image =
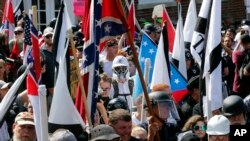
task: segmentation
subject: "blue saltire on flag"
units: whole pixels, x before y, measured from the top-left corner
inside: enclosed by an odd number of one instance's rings
[[[102,7],[101,12],[102,10],[101,17],[101,22],[99,22],[101,25],[101,32],[98,32],[101,34],[100,41],[100,51],[102,51],[105,43],[106,43],[106,41],[124,33],[128,30],[128,24],[126,20],[126,17],[124,17],[121,5],[120,6],[119,1],[115,0],[104,0],[106,1],[102,1]],[[97,2],[100,3],[100,1]]]
[[[170,77],[171,75],[170,79],[171,89],[173,96],[174,100],[178,103],[185,97],[188,91],[187,88],[187,81],[178,70],[171,62],[170,64]]]
[[[142,33],[142,39],[140,49],[139,56],[138,60],[139,59],[140,66],[143,73],[144,75],[144,67],[145,59],[148,58],[150,59],[151,65],[150,69],[149,70],[149,82],[145,82],[148,84],[149,87],[152,79],[152,77],[153,69],[155,61],[155,58],[157,50],[157,46],[150,38],[146,33]],[[135,101],[139,95],[143,94],[143,91],[140,79],[138,73],[136,73],[134,85],[133,98]]]
[[[94,117],[96,110],[97,95],[98,87],[98,79],[99,57],[99,53],[98,46],[100,41],[101,35],[100,36],[101,29],[101,25],[100,21],[101,17],[102,5],[98,0],[93,0],[95,1],[92,1],[90,10],[88,30],[86,31],[83,57],[83,61],[81,71],[83,72],[83,76],[82,77],[87,99],[87,102],[92,122],[94,122]],[[79,87],[78,86],[75,105],[83,118],[84,119],[85,119],[86,113],[85,108],[81,106],[83,106],[82,95]]]

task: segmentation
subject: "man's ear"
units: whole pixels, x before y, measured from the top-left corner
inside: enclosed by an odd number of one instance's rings
[[[12,127],[12,131],[13,133],[16,126],[16,123],[13,123]]]

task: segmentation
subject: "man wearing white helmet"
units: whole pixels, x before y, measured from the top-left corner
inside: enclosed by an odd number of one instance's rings
[[[129,72],[128,67],[129,69],[129,64],[127,58],[123,56],[116,56],[114,59],[112,67],[113,75],[112,85],[110,93],[110,99],[112,99],[118,97],[122,98],[123,99],[127,102],[129,108],[131,111],[132,104],[132,100],[133,84],[133,80],[130,80],[129,77]]]
[[[206,131],[209,136],[209,141],[229,141],[230,126],[230,122],[225,116],[221,115],[216,115],[214,116],[208,121],[207,125],[207,129]]]

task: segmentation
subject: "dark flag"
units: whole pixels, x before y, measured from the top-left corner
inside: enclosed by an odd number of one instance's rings
[[[201,58],[204,51],[205,38],[205,34],[207,26],[207,20],[210,10],[210,6],[211,0],[203,0],[201,7],[196,24],[195,31],[194,30],[191,44],[190,48],[191,52],[191,53],[197,63],[201,66],[201,63],[202,59]]]

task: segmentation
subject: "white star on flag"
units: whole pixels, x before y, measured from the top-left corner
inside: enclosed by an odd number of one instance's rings
[[[101,20],[96,20],[96,27],[98,27],[99,26],[100,28],[102,23]]]
[[[154,52],[154,49],[150,49],[149,52],[151,54],[155,53]]]
[[[177,84],[180,82],[179,79],[176,79],[173,81]]]
[[[102,4],[102,0],[98,0],[97,4],[103,5]]]
[[[143,46],[147,46],[148,44],[145,40],[143,43]]]
[[[143,57],[141,57],[141,62],[145,63],[143,62],[145,62],[145,58]]]
[[[87,61],[87,55],[83,55],[82,58],[83,63],[84,62]]]
[[[107,24],[104,28],[106,33],[107,31],[109,33],[111,29],[111,27]]]

